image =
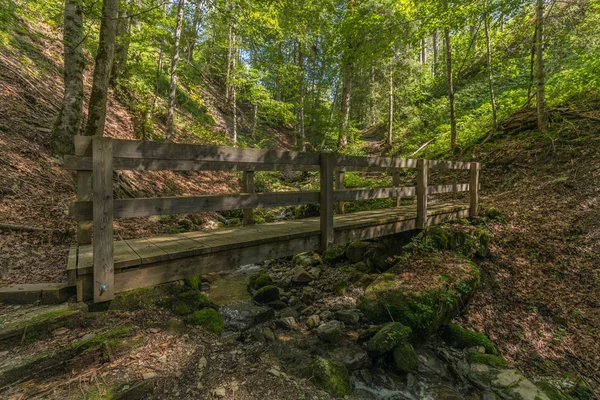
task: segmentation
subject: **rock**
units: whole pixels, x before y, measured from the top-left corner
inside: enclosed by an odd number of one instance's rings
[[[247,301],[240,301],[221,308],[219,309],[224,318],[225,326],[228,330],[239,331],[244,331],[258,324],[274,318],[275,314],[274,310],[268,307],[256,305]]]
[[[309,316],[316,313],[316,308],[313,306],[308,306],[303,309],[302,308],[301,314],[304,315],[309,315]]]
[[[187,315],[193,312],[202,308],[211,306],[211,302],[205,294],[193,289],[191,289],[178,294],[171,306],[172,311],[176,314],[181,315]]]
[[[318,315],[314,314],[316,315],[311,315],[308,319],[306,323],[309,329],[313,329],[317,327],[318,326],[320,322],[320,318],[319,315]]]
[[[182,333],[186,330],[186,326],[183,320],[176,318],[172,318],[174,319],[170,319],[167,323],[167,329],[170,333],[175,334],[180,334]]]
[[[66,334],[69,330],[69,329],[65,327],[62,327],[57,329],[53,331],[52,330],[52,335],[55,336],[62,336]]]
[[[333,245],[327,250],[325,252],[322,257],[324,261],[330,264],[333,264],[344,259],[345,255],[345,247],[340,245]]]
[[[377,358],[389,352],[401,342],[405,340],[410,336],[412,332],[410,328],[400,323],[396,323],[392,322],[384,325],[369,341],[367,344],[367,351],[372,358]]]
[[[376,325],[378,326],[372,326],[367,329],[359,334],[357,341],[360,345],[361,344],[368,341],[380,330],[382,326],[380,325]]]
[[[212,391],[212,394],[217,397],[225,397],[226,395],[226,389],[223,387],[218,387]]]
[[[463,400],[464,398],[460,393],[451,387],[447,386],[435,386],[428,389],[428,393],[433,399],[454,400]]]
[[[340,363],[317,356],[311,364],[312,374],[316,383],[321,387],[332,395],[339,396],[350,395],[352,392],[352,384],[349,376],[348,371],[344,365]]]
[[[321,257],[316,253],[310,253],[306,252],[304,253],[299,253],[293,256],[292,262],[295,266],[306,267],[311,267],[322,264]]]
[[[161,363],[165,363],[167,362],[167,358],[166,355],[163,355],[159,357],[158,360]]]
[[[482,346],[488,354],[497,355],[498,353],[496,349],[490,340],[485,334],[468,330],[456,324],[447,324],[444,328],[442,334],[442,339],[451,346],[463,349],[465,348]]]
[[[297,310],[293,307],[286,307],[279,312],[278,316],[282,318],[289,317],[298,317],[299,314]]]
[[[337,343],[341,337],[341,333],[343,325],[340,321],[333,321],[327,322],[320,325],[317,329],[317,334],[319,338],[325,342],[332,343]]]
[[[198,370],[201,371],[205,368],[207,364],[207,360],[206,357],[202,356],[199,360],[198,365]]]
[[[261,332],[262,334],[268,342],[269,341],[274,342],[276,338],[273,332],[270,328],[266,327],[264,327]]]
[[[352,266],[358,271],[363,272],[369,272],[370,270],[370,269],[366,262],[362,261],[356,263]]]
[[[275,310],[279,310],[283,309],[287,307],[287,304],[281,300],[278,300],[268,303],[268,306],[274,309]]]
[[[278,370],[274,368],[270,368],[272,369],[267,370],[267,374],[268,373],[274,376],[279,377],[281,376],[281,372]]]
[[[315,298],[315,292],[314,288],[306,287],[303,292],[300,300],[306,304],[309,304],[313,302]]]
[[[324,310],[319,314],[322,321],[323,320],[327,320],[332,318],[334,313],[328,310]]]
[[[307,283],[312,281],[316,278],[310,274],[302,267],[299,266],[294,268],[293,273],[292,281],[296,283]]]
[[[300,299],[299,299],[295,296],[291,296],[288,301],[288,303],[290,306],[294,306],[299,304],[300,303]]]
[[[80,338],[80,341],[87,341],[92,339],[96,337],[97,335],[94,333],[89,333]]]
[[[320,276],[322,272],[321,268],[315,267],[313,267],[308,270],[308,272],[309,274],[315,277],[315,279],[320,277]]]
[[[357,310],[353,310],[343,309],[344,310],[340,310],[336,311],[334,315],[336,319],[346,324],[350,325],[354,325],[358,323],[360,319],[360,315],[359,315]]]
[[[351,371],[358,370],[364,368],[368,368],[370,365],[370,360],[366,351],[361,348],[357,346],[345,347],[347,346],[340,346],[332,350],[327,354],[329,358],[333,360],[341,363],[345,365],[347,369]]]
[[[395,347],[392,351],[392,359],[394,368],[399,372],[410,372],[416,369],[418,364],[418,357],[412,345],[406,342],[402,342]]]
[[[211,288],[211,284],[208,282],[202,282],[200,288],[201,292],[209,292]]]
[[[294,317],[285,317],[278,321],[278,325],[285,329],[292,330],[296,327],[297,323]]]
[[[142,375],[143,380],[149,380],[154,378],[158,375],[154,372],[147,372]]]
[[[262,288],[266,286],[273,285],[273,281],[270,275],[266,273],[262,272],[258,272],[251,275],[250,274],[248,286],[251,290],[257,290]]]
[[[273,285],[267,285],[257,290],[253,296],[253,300],[258,303],[269,303],[278,300],[280,295],[279,288]]]
[[[363,261],[364,255],[369,248],[370,243],[362,241],[356,241],[349,244],[346,250],[346,258],[353,263],[357,263]]]

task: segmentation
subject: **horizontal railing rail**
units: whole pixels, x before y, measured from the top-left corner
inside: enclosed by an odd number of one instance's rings
[[[470,192],[470,216],[476,216],[478,206],[479,164],[439,160],[407,159],[388,157],[362,157],[333,154],[301,153],[289,151],[235,148],[227,147],[113,139],[105,137],[76,136],[75,141],[75,155],[64,157],[65,168],[77,171],[77,201],[71,205],[69,213],[78,223],[77,241],[79,245],[90,244],[93,230],[94,288],[94,301],[105,301],[114,298],[113,219],[212,211],[243,210],[243,224],[252,224],[254,220],[254,209],[293,205],[320,204],[321,249],[325,250],[333,244],[334,230],[333,222],[334,204],[336,213],[344,213],[344,202],[378,199],[395,198],[398,207],[402,197],[416,197],[417,207],[415,227],[423,230],[427,223],[427,195],[463,192]],[[114,170],[229,171],[242,171],[242,193],[198,196],[113,199],[112,179]],[[271,193],[254,193],[254,175],[256,171],[320,171],[320,191],[295,191]],[[362,188],[347,189],[344,185],[345,171],[392,172],[392,187],[366,189]],[[428,169],[470,170],[470,183],[428,186]],[[400,171],[407,168],[417,169],[417,186],[400,186]]]

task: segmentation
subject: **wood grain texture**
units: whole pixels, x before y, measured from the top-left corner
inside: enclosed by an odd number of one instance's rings
[[[242,189],[244,193],[251,194],[255,194],[254,181],[254,171],[244,171],[242,178]],[[243,211],[243,221],[244,225],[250,225],[254,224],[254,212],[253,208],[244,208]]]
[[[417,206],[416,229],[423,229],[426,227],[427,219],[427,202],[428,198],[427,194],[428,184],[428,164],[427,160],[419,159],[417,165],[417,185],[416,190],[417,202]]]
[[[394,171],[392,177],[392,186],[395,187],[399,187],[400,185],[400,175],[399,171]],[[401,203],[401,196],[397,196],[396,199],[396,207],[399,207]]]
[[[473,162],[470,165],[470,212],[469,214],[472,219],[477,216],[478,212],[479,198],[478,194],[479,184],[479,173],[480,167],[479,163]]]
[[[321,153],[320,168],[320,230],[321,234],[320,247],[321,251],[326,251],[329,247],[333,245],[334,235],[334,218],[333,201],[334,185],[333,186],[334,159],[333,154]]]
[[[112,176],[113,172],[112,165],[112,139],[95,135],[92,142],[93,148],[93,161],[94,165],[93,174],[93,247],[94,273],[94,287],[93,296],[94,302],[102,302],[112,300],[114,295],[113,232],[113,199]],[[100,291],[101,286],[106,284],[106,290]]]
[[[335,174],[335,190],[338,191],[345,189],[344,180],[345,173],[342,171],[336,171]],[[344,214],[344,201],[339,201],[335,203],[336,214]],[[334,193],[334,201],[335,199],[335,191]]]

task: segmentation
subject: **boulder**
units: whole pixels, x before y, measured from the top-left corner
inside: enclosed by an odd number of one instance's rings
[[[215,310],[211,308],[206,308],[194,312],[186,318],[186,322],[190,324],[195,325],[201,326],[208,330],[220,335],[223,333],[224,327],[224,320],[222,316]]]
[[[348,325],[354,325],[358,323],[360,319],[359,311],[357,310],[341,309],[343,310],[340,310],[336,311],[334,315],[336,319]]]
[[[328,263],[330,264],[334,264],[339,261],[343,260],[345,256],[345,247],[340,245],[334,245],[323,253],[323,260]]]
[[[302,267],[295,267],[293,271],[293,274],[292,281],[296,283],[307,283],[312,281],[316,278],[315,277],[309,273]]]
[[[292,263],[296,266],[305,267],[305,268],[317,266],[322,264],[321,256],[317,253],[311,253],[305,252],[303,253],[299,253],[293,256]]]
[[[274,301],[279,300],[280,295],[279,288],[273,285],[268,285],[261,288],[256,291],[252,298],[255,302],[260,303],[269,303]]]
[[[442,331],[442,338],[448,345],[462,349],[472,347],[482,346],[488,354],[497,355],[498,353],[496,349],[488,337],[484,334],[466,329],[456,324],[447,324]]]
[[[266,286],[273,285],[273,281],[271,277],[267,273],[261,272],[252,274],[249,278],[249,282],[248,287],[254,291]]]
[[[228,330],[244,331],[261,323],[274,318],[275,314],[274,310],[268,307],[256,305],[248,301],[240,301],[220,308],[221,315],[223,315],[225,326]]]
[[[315,383],[334,396],[341,396],[350,395],[352,392],[352,384],[346,367],[341,363],[320,357],[315,358],[311,364],[312,373]]]
[[[331,321],[321,324],[317,329],[317,335],[322,341],[330,343],[336,343],[340,340],[341,334],[343,327],[343,323],[333,320],[335,321]]]
[[[328,357],[333,360],[341,363],[345,365],[347,369],[351,371],[358,370],[369,367],[371,362],[366,351],[357,346],[339,346],[327,353]]]
[[[356,241],[349,244],[346,250],[346,258],[353,263],[357,263],[363,261],[363,258],[368,249],[369,249],[370,243],[362,241]]]
[[[418,356],[415,351],[411,344],[407,342],[403,342],[395,346],[392,352],[392,360],[394,368],[399,372],[407,373],[412,371],[416,369],[418,364]]]
[[[382,326],[380,330],[371,338],[367,344],[367,351],[370,356],[374,358],[377,358],[391,351],[399,344],[407,339],[411,334],[411,329],[403,324],[396,322],[392,322]]]

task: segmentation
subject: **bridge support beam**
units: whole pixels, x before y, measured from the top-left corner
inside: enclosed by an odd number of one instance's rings
[[[470,205],[469,216],[472,218],[476,217],[478,213],[478,205],[479,201],[478,197],[479,179],[479,173],[480,165],[476,162],[472,162],[470,165]]]
[[[346,174],[342,171],[336,171],[335,174],[335,189],[338,190],[343,190],[345,189],[344,180],[344,174]],[[336,210],[337,214],[344,214],[344,202],[342,201],[336,203]]]
[[[333,243],[334,233],[334,225],[333,194],[334,188],[333,184],[334,162],[333,154],[325,153],[320,154],[320,228],[321,234],[320,247],[321,251],[325,251],[330,248]]]
[[[255,193],[254,184],[254,171],[244,171],[242,179],[242,191],[245,193],[251,194]],[[254,225],[254,214],[252,208],[248,208],[243,210],[243,225]]]
[[[417,204],[417,208],[416,229],[425,229],[427,224],[427,214],[428,170],[428,161],[424,159],[419,159],[417,162],[417,186],[416,190]]]

